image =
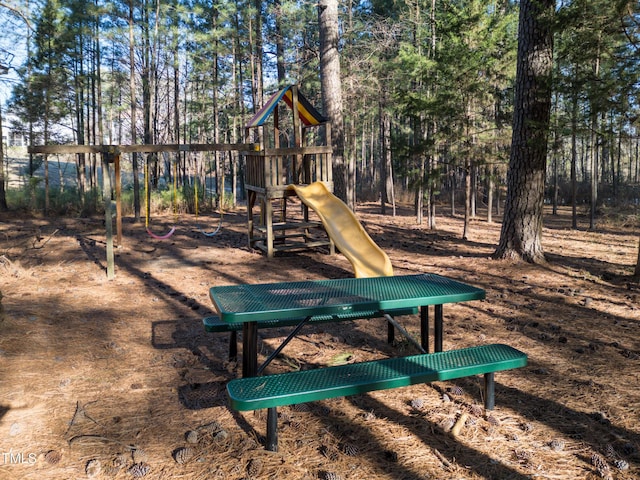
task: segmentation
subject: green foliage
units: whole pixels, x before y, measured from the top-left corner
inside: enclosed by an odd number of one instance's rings
[[[172,213],[176,215],[185,210],[185,201],[184,194],[179,190],[175,193],[173,189],[165,189],[151,192],[150,199],[151,213]]]
[[[7,203],[10,210],[18,211],[23,212],[27,212],[31,211],[31,190],[28,188],[22,188],[20,189],[8,189],[6,192]]]
[[[21,76],[13,91],[10,114],[19,116],[26,131],[33,130],[38,142],[53,142],[55,134],[68,143],[197,143],[242,141],[244,122],[256,107],[254,79],[261,61],[266,96],[276,88],[278,58],[284,66],[286,82],[298,84],[314,105],[320,106],[317,3],[292,1],[258,2],[251,0],[140,2],[87,2],[79,0],[44,0],[31,5],[33,29],[28,61],[20,70]],[[401,186],[441,188],[443,183],[468,163],[491,165],[502,179],[510,150],[510,130],[516,61],[518,3],[507,0],[460,0],[446,2],[374,0],[370,2],[340,2],[340,49],[347,158],[356,159],[357,176],[368,189],[377,189],[384,154],[380,127],[383,116],[391,119],[391,155],[395,179]],[[625,166],[638,133],[640,70],[636,65],[640,38],[638,2],[569,0],[557,4],[556,14],[553,153],[567,158],[571,133],[584,143],[595,133],[603,160],[610,164],[602,174],[604,181],[637,181],[637,168]],[[187,188],[181,189],[178,211],[195,211],[194,193]],[[152,194],[154,209],[173,211],[171,193]],[[100,209],[99,193],[88,192],[80,210]],[[613,171],[617,137],[621,138],[622,173]],[[132,16],[133,66],[129,56],[129,8]],[[199,202],[199,211],[217,204],[210,198]],[[131,125],[131,101],[137,107],[137,124]],[[591,173],[586,168],[577,170],[581,181]],[[281,119],[284,136],[291,130],[285,119]],[[33,193],[26,205],[38,203],[38,195]],[[104,138],[99,138],[99,122],[103,122]],[[135,90],[129,91],[131,74]],[[122,205],[128,210],[132,198]]]
[[[482,0],[448,3],[428,12],[426,7],[408,9],[405,15],[413,18],[414,24],[407,23],[405,31],[411,33],[402,37],[398,45],[397,55],[386,63],[385,75],[391,75],[395,80],[384,84],[390,91],[393,103],[389,108],[397,119],[397,127],[394,131],[394,156],[396,173],[409,180],[407,184],[416,189],[428,186],[434,192],[438,189],[444,166],[453,171],[460,165],[471,162],[476,164],[506,162],[504,150],[510,139],[511,97],[515,75],[517,8],[507,3],[488,4]],[[424,170],[425,178],[420,177],[423,164],[428,166]]]
[[[82,203],[78,190],[74,187],[67,187],[63,190],[57,189],[49,189],[49,209],[46,215],[53,216],[87,216],[103,212],[103,205],[96,209],[96,200],[101,198],[100,192],[94,190],[85,193]],[[45,201],[45,191],[43,187],[43,179],[36,177],[31,177],[27,185],[18,189],[13,188],[7,190],[7,200],[10,210],[22,212],[32,215],[44,211]]]
[[[216,207],[220,207],[224,210],[231,208],[233,205],[233,192],[225,192],[220,203],[219,200],[219,195],[205,193],[204,189],[200,186],[197,190],[198,198],[197,211],[196,208],[195,196],[196,190],[192,185],[186,185],[181,187],[179,196],[180,202],[180,210],[192,214],[199,214],[207,212],[212,212]]]
[[[52,124],[56,123],[69,114],[68,89],[69,72],[66,67],[65,56],[69,48],[69,33],[66,28],[66,11],[57,0],[47,0],[44,5],[36,21],[34,40],[35,48],[35,53],[31,59],[29,67],[21,71],[24,81],[14,87],[12,105],[15,113],[21,117],[23,121],[35,124],[41,125],[46,137]]]

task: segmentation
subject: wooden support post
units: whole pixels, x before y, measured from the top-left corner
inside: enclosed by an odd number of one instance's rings
[[[121,183],[121,172],[120,161],[121,157],[120,152],[117,152],[114,157],[115,182],[116,198],[116,236],[117,240],[116,243],[118,247],[122,246],[122,213],[121,196],[122,192]]]
[[[272,200],[269,198],[265,198],[263,202],[264,210],[264,215],[267,240],[266,238],[267,250],[267,254],[268,258],[273,258],[274,254],[274,241],[273,218],[273,209]]]
[[[103,180],[103,195],[105,206],[106,247],[107,277],[110,280],[115,277],[115,268],[113,242],[112,219],[113,215],[112,210],[111,187],[111,181],[109,163],[112,157],[112,153],[106,150],[102,151],[102,164],[103,170],[102,174]]]
[[[253,248],[255,244],[254,236],[255,236],[254,230],[254,226],[253,209],[256,202],[257,195],[255,191],[250,190],[248,191],[247,206],[247,216],[248,232],[249,248]]]
[[[298,109],[298,90],[296,86],[293,86],[291,90],[292,94],[293,127],[294,133],[294,142],[295,148],[300,149],[302,146],[302,131],[301,122]],[[299,153],[296,153],[295,157],[292,182],[295,184],[300,184],[303,180],[302,176],[303,172],[303,155]]]

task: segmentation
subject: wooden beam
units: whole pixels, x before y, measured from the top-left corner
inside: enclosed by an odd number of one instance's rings
[[[151,145],[63,145],[29,146],[28,154],[66,154],[89,153],[114,153],[118,151],[122,153],[182,152],[239,151],[245,154],[286,155],[332,153],[332,146],[312,146],[271,149],[256,150],[257,144],[246,144],[173,144]]]
[[[271,148],[260,151],[242,151],[241,153],[248,155],[263,155],[267,156],[274,155],[290,155],[321,154],[332,153],[332,146],[306,146],[299,148],[292,147],[286,148],[281,148],[275,149]]]
[[[65,154],[88,153],[100,153],[117,151],[124,153],[181,152],[193,152],[228,151],[251,150],[255,148],[255,144],[238,143],[240,144],[152,144],[130,145],[55,145],[33,146],[28,146],[28,153],[33,154]]]
[[[28,146],[28,154],[56,154],[93,153],[101,153],[101,147],[88,145],[49,145],[45,146]]]

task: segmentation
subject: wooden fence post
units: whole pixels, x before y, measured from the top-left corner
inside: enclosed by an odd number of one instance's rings
[[[107,277],[110,280],[115,277],[115,267],[113,241],[113,228],[112,223],[113,217],[111,191],[111,181],[109,165],[119,153],[114,147],[105,146],[102,152],[103,180],[103,196],[105,204],[106,249]]]

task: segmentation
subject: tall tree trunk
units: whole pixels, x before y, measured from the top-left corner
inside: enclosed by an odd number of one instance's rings
[[[350,167],[345,163],[344,154],[344,130],[342,92],[340,73],[340,60],[338,48],[339,37],[338,22],[338,0],[320,0],[318,6],[320,49],[320,69],[323,104],[324,113],[331,123],[331,139],[333,146],[333,171],[334,189],[336,196],[341,199],[353,210],[355,206],[353,199],[354,179],[350,178]]]
[[[32,37],[33,32],[31,28],[27,28],[26,50],[26,59],[27,57],[26,66],[26,77],[31,79],[33,66],[33,61],[31,48],[33,44]],[[33,119],[29,115],[28,126],[29,131],[28,136],[29,145],[35,145],[35,136]],[[28,170],[29,180],[33,177],[34,171],[34,166],[33,162],[35,154],[29,153],[29,166]],[[29,7],[27,3],[27,11],[29,11]]]
[[[285,60],[285,53],[284,40],[282,32],[282,7],[281,0],[275,0],[275,28],[276,56],[277,72],[278,84],[280,87],[284,85],[286,79]]]
[[[255,50],[251,53],[252,79],[253,105],[255,113],[263,104],[263,80],[262,75],[263,53],[262,22],[262,0],[255,0],[255,12],[254,27],[249,26],[250,36],[254,35],[253,40],[248,43],[255,46]],[[260,131],[263,129],[257,129]]]
[[[560,147],[558,119],[556,114],[554,128],[552,134],[552,164],[553,180],[552,203],[552,215],[557,215],[558,211],[559,181],[559,165]],[[554,113],[558,113],[557,97],[553,104]]]
[[[219,76],[219,57],[218,52],[220,47],[218,39],[214,42],[213,65],[213,96],[212,100],[213,116],[213,142],[217,145],[220,141],[220,131],[218,91],[218,85],[220,80]],[[220,211],[224,208],[225,186],[225,153],[213,152],[216,171],[216,177],[218,197],[217,200]],[[217,23],[214,28],[218,27]],[[217,22],[217,17],[215,20]]]
[[[358,165],[358,119],[353,115],[347,115],[344,121],[345,141],[344,157],[348,170],[348,187],[350,202],[356,207],[358,195],[362,190],[362,186],[363,170],[362,165]],[[347,9],[346,18],[346,29],[343,21],[343,31],[354,32],[354,0],[347,0],[345,7]],[[352,95],[357,90],[356,83],[356,74],[352,69],[350,64],[348,64],[345,78],[348,78],[348,89],[347,98]],[[347,48],[353,48],[355,40],[355,36],[350,36]],[[362,129],[366,128],[363,124]]]
[[[369,146],[369,163],[368,161],[369,169],[369,180],[371,187],[370,194],[376,194],[375,186],[378,180],[379,174],[379,170],[376,169],[375,154],[376,148],[375,143],[376,145],[375,123],[373,120],[370,125]]]
[[[477,206],[478,184],[478,171],[477,166],[475,162],[471,162],[470,169],[471,174],[470,207],[470,218],[475,219],[477,215]]]
[[[493,223],[493,217],[492,219],[493,211],[493,206],[494,184],[494,175],[492,170],[490,166],[486,166],[487,184],[487,223]]]
[[[47,87],[45,94],[44,119],[44,129],[43,133],[45,146],[49,144],[49,109],[51,104],[50,97],[50,89]],[[49,213],[49,181],[48,158],[48,154],[43,154],[44,172],[44,191],[45,197],[44,212],[45,216]]]
[[[436,150],[430,154],[427,160],[427,166],[428,172],[427,185],[428,207],[427,217],[428,227],[432,230],[436,228],[436,193],[437,183],[442,181],[437,173],[439,158],[437,150]],[[435,122],[429,119],[428,128],[428,134],[431,138],[435,138],[436,127]],[[429,138],[424,138],[426,142]]]
[[[465,161],[465,175],[464,180],[465,192],[464,199],[465,197],[463,230],[462,239],[467,240],[469,239],[470,221],[472,214],[472,175],[473,170],[471,166],[471,161],[467,158]]]
[[[239,86],[239,78],[240,76],[238,71],[241,67],[239,39],[237,34],[232,44],[232,49],[231,82],[233,86],[233,107],[234,113],[232,118],[231,139],[231,143],[237,143],[241,137],[239,130],[239,126],[242,122],[241,114]],[[243,192],[244,188],[238,188],[239,167],[239,156],[238,152],[232,152],[232,190],[233,194],[232,203],[233,208],[235,208],[239,192]],[[237,13],[234,20],[237,22]]]
[[[424,205],[424,201],[425,193],[424,189],[426,173],[425,174],[426,166],[426,161],[424,153],[420,154],[417,162],[418,164],[418,178],[417,187],[415,193],[415,206],[416,224],[421,225],[423,221]]]
[[[590,229],[595,229],[595,224],[598,196],[598,166],[599,162],[598,135],[599,128],[598,121],[598,113],[596,112],[595,99],[591,98],[591,125],[590,144],[591,166],[591,194],[590,225]],[[600,72],[600,59],[598,55],[594,62],[593,69],[594,78],[598,79]]]
[[[244,55],[239,35],[235,35],[234,42],[234,72],[236,72],[234,78],[234,98],[236,115],[234,117],[234,124],[238,119],[237,128],[241,129],[244,122],[246,111],[245,100],[242,86],[244,85],[243,64]],[[239,159],[238,173],[237,178],[239,178],[241,183],[239,191],[243,199],[245,198],[244,179],[245,164],[243,154]],[[236,13],[234,16],[234,24],[236,31],[240,31],[240,20],[238,4],[236,0]],[[241,131],[234,129],[236,139],[242,139],[244,136]],[[245,138],[246,141],[250,140]]]
[[[151,81],[153,57],[151,42],[151,36],[149,24],[150,18],[149,11],[150,7],[149,4],[151,0],[144,0],[142,26],[143,33],[142,37],[143,43],[143,47],[142,86],[143,122],[144,123],[143,144],[149,144],[152,142],[151,125],[151,118],[152,108],[151,101],[152,96],[151,91]]]
[[[87,116],[90,120],[91,131],[88,137],[92,145],[97,145],[97,125],[96,108],[95,108],[97,96],[96,74],[95,59],[95,55],[93,55],[89,63],[90,73],[90,99],[87,103],[88,112]],[[94,211],[97,211],[99,197],[100,187],[98,180],[98,167],[97,154],[93,153],[91,155],[91,166],[92,184],[95,189],[95,194],[93,197],[93,207]]]
[[[378,104],[378,126],[380,167],[379,172],[380,179],[379,188],[379,192],[381,207],[381,214],[386,214],[386,204],[387,200],[386,183],[387,176],[386,163],[386,139],[385,134],[386,130],[385,125],[385,119],[383,99],[383,95],[381,95]]]
[[[98,15],[94,27],[94,45],[95,51],[94,58],[95,64],[94,73],[96,80],[96,96],[95,103],[96,107],[95,109],[97,117],[97,130],[98,140],[97,144],[102,145],[104,142],[104,135],[102,107],[102,81],[101,72],[100,31],[100,19]]]
[[[617,198],[619,184],[623,181],[622,170],[621,172],[622,162],[622,139],[624,126],[622,123],[622,117],[618,126],[617,142],[616,163],[616,174],[614,177],[614,196]]]
[[[497,258],[521,259],[534,263],[542,263],[545,259],[541,242],[547,145],[551,102],[551,84],[553,41],[552,20],[555,4],[555,0],[522,0],[520,6],[515,104],[514,108],[512,142],[507,183],[507,196],[499,245],[493,256]]]
[[[8,211],[8,206],[6,198],[5,181],[5,176],[4,151],[2,137],[3,130],[2,129],[2,112],[1,108],[2,106],[0,103],[0,211]]]
[[[449,174],[450,180],[450,215],[455,218],[456,212],[456,198],[457,176],[457,168],[449,166],[450,170]]]
[[[78,42],[79,52],[78,58],[76,61],[78,70],[74,76],[75,90],[75,100],[77,127],[77,141],[78,145],[85,145],[85,118],[83,106],[85,102],[84,66],[83,63],[84,56],[83,51],[83,42]],[[87,179],[86,178],[86,155],[83,153],[76,154],[79,199],[82,206],[85,204],[85,196]]]
[[[572,218],[572,228],[577,230],[577,131],[578,99],[577,92],[572,92],[571,124],[571,159],[570,170],[571,192]]]
[[[597,134],[598,122],[596,115],[592,115],[590,138],[590,142],[589,155],[591,175],[590,180],[591,192],[590,203],[590,228],[591,230],[595,229],[596,214],[598,197],[598,167],[599,163]]]
[[[130,71],[129,86],[130,90],[131,144],[136,144],[136,97],[135,74],[135,61],[134,38],[134,13],[133,0],[129,0],[129,49]],[[134,205],[134,220],[136,223],[140,222],[141,205],[140,196],[139,170],[137,153],[132,152],[132,158]]]
[[[639,241],[638,256],[637,261],[634,272],[634,277],[640,277],[640,243]]]
[[[389,199],[388,179],[389,169],[387,163],[388,159],[391,157],[390,150],[390,120],[388,115],[384,108],[385,104],[384,93],[380,96],[379,103],[379,137],[380,155],[380,191],[381,213],[386,215],[386,204]]]
[[[472,177],[474,173],[472,166],[472,162],[470,155],[475,154],[475,136],[471,131],[471,126],[473,122],[471,104],[467,100],[466,110],[467,110],[464,128],[465,144],[464,175],[464,217],[462,239],[467,241],[469,237],[470,223],[472,212]]]
[[[436,204],[435,200],[436,196],[436,171],[440,160],[437,147],[429,156],[428,165],[428,194],[429,200],[428,221],[429,229],[436,229]],[[430,49],[428,54],[431,59],[435,58],[436,54],[437,40],[436,25],[437,27],[436,16],[436,0],[431,0],[429,19],[430,35]],[[432,116],[428,119],[427,136],[435,140],[438,127],[437,123]],[[436,81],[432,86],[434,96],[437,88]],[[426,143],[429,143],[429,138],[425,138]]]

